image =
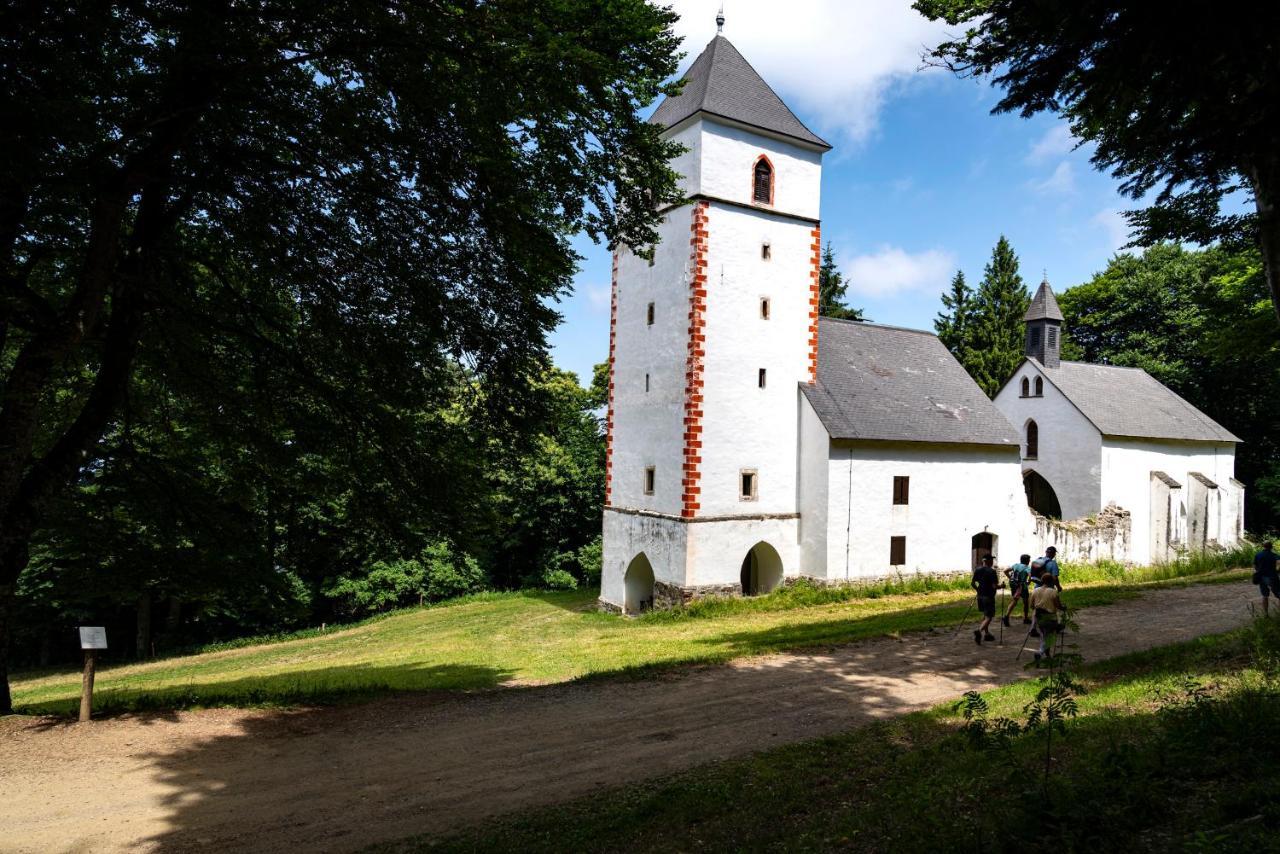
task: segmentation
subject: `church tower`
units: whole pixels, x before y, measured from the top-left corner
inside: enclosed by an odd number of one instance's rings
[[[1056,368],[1060,366],[1061,335],[1064,318],[1046,276],[1039,287],[1024,317],[1026,329],[1025,352],[1026,356],[1036,360],[1046,368]]]
[[[650,119],[686,150],[672,162],[689,203],[664,211],[651,261],[622,246],[613,254],[607,477],[604,517],[602,603],[629,613],[711,592],[765,592],[799,571],[798,420],[800,386],[816,381],[821,158],[830,146],[804,126],[728,40],[718,33],[688,70],[681,95],[663,100]]]

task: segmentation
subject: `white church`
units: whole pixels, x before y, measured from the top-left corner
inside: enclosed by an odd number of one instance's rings
[[[804,126],[724,36],[717,35],[688,70],[681,94],[663,101],[650,119],[687,150],[673,162],[689,203],[664,211],[652,261],[621,247],[613,254],[607,476],[603,526],[602,606],[630,614],[711,593],[755,595],[799,576],[838,584],[900,573],[966,572],[987,552],[1003,565],[1054,543],[1067,559],[1106,556],[1142,563],[1170,558],[1182,550],[1232,544],[1242,535],[1244,488],[1233,476],[1236,437],[1140,370],[1060,361],[1062,315],[1046,281],[1027,314],[1027,359],[993,401],[988,399],[932,332],[818,317],[821,158],[832,147]]]

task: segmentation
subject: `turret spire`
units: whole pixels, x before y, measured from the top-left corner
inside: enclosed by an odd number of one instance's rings
[[[722,34],[725,22],[724,8],[724,4],[721,2],[716,18],[717,30],[717,34]]]

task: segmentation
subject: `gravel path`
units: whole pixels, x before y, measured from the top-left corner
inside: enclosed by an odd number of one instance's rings
[[[213,851],[344,851],[420,833],[442,833],[513,810],[558,802],[599,790],[790,742],[833,734],[877,719],[922,709],[972,689],[983,690],[1027,676],[1014,659],[1021,631],[1002,647],[974,645],[968,632],[920,634],[862,642],[825,650],[751,658],[720,666],[682,669],[644,680],[610,680],[459,696],[414,695],[354,706],[284,712],[227,709],[123,716],[80,726],[49,718],[0,718],[0,849],[7,852],[208,850]],[[1227,630],[1247,622],[1257,591],[1243,582],[1152,591],[1135,600],[1081,612],[1080,651],[1092,660]]]

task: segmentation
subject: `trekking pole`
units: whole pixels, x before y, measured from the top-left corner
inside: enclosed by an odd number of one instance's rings
[[[976,598],[970,604],[962,618],[956,625],[953,631],[953,638],[957,635],[961,627],[968,621],[970,613],[976,610]]]
[[[1001,591],[999,611],[1000,619],[999,640],[998,645],[1003,647],[1003,629],[1006,616],[1004,608],[1005,604],[1005,596],[1006,588],[1002,586]]]

